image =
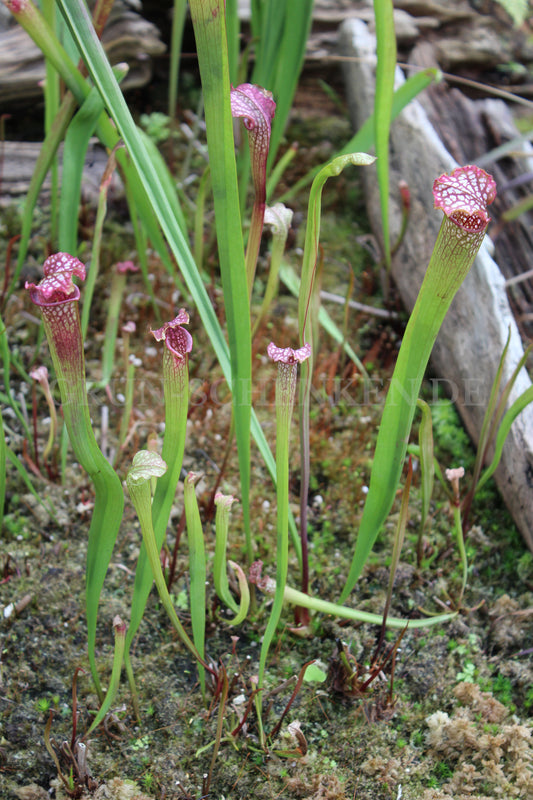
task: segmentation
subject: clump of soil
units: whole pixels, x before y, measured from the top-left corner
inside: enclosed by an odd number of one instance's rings
[[[453,692],[463,705],[450,715],[439,710],[427,718],[428,731],[427,742],[431,753],[455,765],[455,770],[449,782],[442,787],[443,797],[449,794],[457,800],[462,800],[481,790],[487,797],[516,795],[524,797],[533,796],[533,744],[530,727],[518,723],[510,717],[508,709],[488,692],[481,692],[476,684],[460,683]]]

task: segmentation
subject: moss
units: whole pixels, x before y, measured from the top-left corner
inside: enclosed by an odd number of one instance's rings
[[[315,617],[304,640],[293,633],[293,611],[288,608],[268,667],[264,698],[266,727],[269,732],[288,711],[268,753],[260,749],[253,707],[248,708],[269,601],[259,594],[256,611],[237,631],[227,627],[209,587],[206,649],[215,663],[225,665],[230,681],[219,754],[213,766],[210,795],[229,799],[272,798],[391,800],[401,784],[405,800],[459,800],[470,785],[473,797],[522,796],[530,790],[525,765],[531,756],[529,711],[533,704],[531,667],[524,656],[533,636],[530,557],[493,492],[481,498],[481,526],[471,528],[468,542],[471,564],[463,614],[439,629],[405,631],[393,665],[389,659],[368,690],[348,692],[333,681],[303,684],[287,710],[301,668],[314,658],[326,672],[338,659],[337,640],[343,641],[364,672],[369,668],[376,645],[377,629],[320,616]],[[48,701],[55,710],[50,733],[56,750],[72,737],[72,679],[78,668],[86,669],[86,632],[83,620],[84,570],[88,517],[82,506],[90,497],[89,483],[79,470],[69,465],[64,487],[36,480],[38,492],[52,499],[60,518],[39,518],[16,479],[9,478],[6,544],[1,558],[0,609],[20,608],[2,619],[0,780],[14,798],[27,785],[27,800],[40,800],[52,785],[60,798],[56,767],[43,744]],[[216,741],[219,706],[211,685],[206,706],[201,700],[195,666],[179,646],[156,598],[152,596],[131,657],[139,691],[141,721],[136,720],[125,680],[108,719],[88,740],[89,766],[98,785],[93,797],[201,798]],[[336,601],[350,562],[371,468],[377,425],[400,331],[349,315],[347,334],[373,366],[372,392],[366,392],[352,365],[324,338],[320,349],[312,413],[310,524],[312,593]],[[396,577],[391,613],[406,618],[425,609],[432,613],[452,604],[460,586],[459,561],[452,542],[445,501],[438,488],[427,533],[424,568],[419,569],[415,554],[420,498],[416,475],[410,499],[411,520]],[[203,470],[206,488],[199,496],[208,546],[212,550],[211,492],[218,478],[231,415],[222,392],[204,332],[193,320],[195,343],[190,369],[196,392],[189,416],[186,467]],[[366,225],[362,216],[353,227],[353,205],[362,213],[358,179],[347,173],[324,200],[323,242],[327,255],[325,281],[331,291],[345,290],[353,270],[358,297],[374,286],[369,259],[356,238]],[[139,527],[128,508],[102,596],[98,634],[98,661],[104,683],[109,679],[113,650],[112,618],[117,613],[127,620],[140,541]],[[156,358],[147,351],[143,331],[156,321],[140,279],[130,287],[136,304],[127,308],[142,322],[131,349],[146,356],[136,383],[135,428],[119,469],[163,422]],[[271,573],[275,556],[275,498],[261,461],[254,457],[251,506],[258,553]],[[391,517],[350,602],[376,613],[384,607],[394,525]],[[444,402],[435,409],[437,443],[442,460],[472,463],[472,450],[451,406]],[[253,363],[261,394],[256,405],[267,438],[275,443],[270,375],[259,356]],[[97,704],[87,675],[78,672],[78,733],[87,731]],[[290,336],[297,337],[295,300],[281,293],[273,319]],[[8,321],[22,362],[28,365],[36,356],[27,322],[17,328],[13,316]],[[99,421],[101,404],[110,410],[108,437],[112,442],[122,409],[96,390],[91,392],[92,417]],[[232,518],[229,556],[243,562],[242,522],[237,508]],[[173,595],[188,601],[187,557],[179,550]],[[155,259],[151,265],[157,293],[171,299],[173,284]],[[232,452],[222,479],[225,493],[238,493],[235,456]],[[108,258],[124,255],[119,223],[109,227]],[[86,354],[90,374],[97,374],[102,339],[93,339]],[[298,515],[299,463],[295,452],[291,475],[294,509]],[[307,750],[299,754],[288,725],[299,720]],[[179,496],[167,544],[172,551],[181,507]],[[456,682],[467,663],[474,682]],[[293,556],[290,581],[296,586],[300,572]],[[188,628],[188,602],[179,602],[182,620]],[[255,342],[258,353],[264,352],[269,330]],[[317,137],[316,149],[304,157],[317,160],[322,145]],[[21,432],[13,428],[11,443],[21,447]],[[222,316],[221,296],[214,289],[213,302]],[[343,324],[343,307],[331,311],[338,323]],[[99,304],[93,323],[98,326],[105,303]],[[122,366],[117,362],[116,387],[121,386]],[[395,636],[386,638],[384,648],[393,648]],[[104,298],[106,280],[98,288]]]

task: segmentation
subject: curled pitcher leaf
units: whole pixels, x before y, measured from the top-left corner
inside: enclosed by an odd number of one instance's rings
[[[221,513],[229,512],[234,501],[234,497],[231,495],[225,495],[221,492],[217,491],[215,495],[214,502],[218,510],[219,506],[221,509]]]
[[[272,122],[276,105],[270,92],[256,85],[246,83],[231,89],[231,110],[233,117],[241,117],[249,134],[249,144],[252,176],[254,189],[254,199],[245,262],[248,290],[251,295],[259,252],[266,202],[266,175]]]
[[[248,83],[244,83],[231,89],[231,103],[232,115],[235,117],[242,117],[245,125],[248,130],[255,130],[264,125],[269,137],[271,125],[275,113],[276,105],[271,92],[259,86]]]
[[[37,284],[26,282],[25,286],[33,303],[40,308],[50,349],[61,391],[63,408],[69,404],[79,407],[86,405],[84,351],[79,316],[79,307],[80,290],[73,280],[74,276],[84,281],[85,275],[85,266],[76,258],[67,253],[60,252],[52,255],[46,259],[43,266],[44,278]]]
[[[434,206],[444,212],[450,221],[469,233],[485,232],[490,219],[487,212],[487,206],[493,202],[496,196],[496,184],[493,178],[482,169],[474,165],[455,168],[450,174],[444,174],[435,180],[433,187]]]
[[[457,468],[452,468],[446,469],[445,474],[446,478],[451,484],[455,502],[459,505],[460,492],[459,487],[459,483],[460,479],[464,477],[465,471],[462,466]]]
[[[283,427],[287,426],[292,414],[296,389],[297,377],[297,366],[307,360],[311,354],[311,346],[308,342],[296,350],[290,347],[280,348],[272,342],[267,346],[267,354],[277,365],[276,398],[276,409],[278,424],[278,441],[281,422],[283,418]],[[288,438],[288,427],[286,432]]]
[[[192,349],[192,338],[189,332],[182,326],[189,323],[189,315],[184,309],[180,309],[178,315],[171,321],[163,324],[159,329],[150,331],[158,342],[163,340],[168,350],[176,360],[182,361]]]
[[[121,332],[125,335],[129,335],[127,336],[134,334],[136,330],[136,323],[131,320],[127,320],[121,327]]]
[[[86,272],[84,264],[74,257],[66,253],[56,253],[47,258],[43,266],[44,277],[37,285],[26,281],[25,288],[29,291],[32,302],[40,307],[47,306],[74,300],[80,300],[80,290],[73,281],[74,275],[84,281]]]
[[[30,377],[44,386],[48,386],[48,372],[47,368],[43,365],[35,368],[30,371]]]
[[[472,266],[483,241],[489,221],[487,207],[496,197],[496,184],[490,175],[475,165],[465,165],[435,179],[433,187],[435,208],[442,210],[444,215],[425,276],[405,331],[387,396],[377,440],[369,488],[361,520],[352,564],[341,598],[343,603],[354,587],[378,534],[392,507],[400,479],[421,383],[436,339],[450,305]]]
[[[76,458],[92,479],[95,490],[95,502],[88,536],[86,594],[86,603],[89,661],[95,686],[101,699],[103,694],[96,666],[96,624],[99,599],[122,517],[124,499],[121,481],[101,451],[96,441],[89,412],[86,384],[83,340],[79,312],[80,292],[72,278],[85,279],[85,267],[77,258],[61,251],[48,257],[43,266],[44,277],[39,284],[26,283],[30,298],[40,309],[60,391],[63,415],[70,442]]]
[[[270,263],[268,278],[260,310],[253,325],[252,339],[258,330],[278,290],[278,277],[287,240],[293,217],[293,211],[280,202],[272,206],[264,206],[263,224],[270,226],[272,233],[272,243]]]
[[[182,465],[185,442],[189,393],[188,354],[192,348],[192,337],[183,326],[189,322],[189,316],[185,309],[181,309],[176,317],[156,330],[151,331],[156,340],[164,343],[162,365],[165,406],[165,431],[161,457],[167,468],[157,481],[153,501],[153,522],[150,493],[145,491],[145,496],[138,499],[138,514],[142,504],[146,503],[146,517],[145,526],[153,539],[151,556],[146,540],[140,552],[135,576],[134,595],[127,638],[125,661],[129,664],[129,653],[133,639],[140,625],[152,583],[153,569],[160,570],[158,555],[163,545]],[[185,635],[172,609],[172,604],[167,596],[166,607],[182,639]],[[158,571],[158,591],[165,593],[165,583]],[[193,645],[185,638],[188,647]],[[131,494],[131,483],[128,487]]]
[[[167,469],[167,465],[160,455],[154,451],[142,450],[137,452],[133,458],[131,467],[127,475],[126,482],[129,490],[133,486],[138,486],[154,478],[162,477]]]
[[[243,118],[244,124],[249,133],[249,138],[254,186],[257,192],[259,186],[266,187],[266,164],[269,150],[272,121],[274,117],[276,105],[271,92],[261,87],[249,83],[245,83],[231,89],[231,108],[233,117]]]
[[[266,206],[264,216],[264,224],[271,226],[273,235],[281,237],[286,241],[292,222],[294,212],[279,201],[272,206]]]
[[[289,544],[288,533],[289,511],[289,455],[290,429],[296,389],[298,365],[311,356],[311,346],[308,342],[298,349],[288,347],[280,348],[271,342],[267,349],[268,356],[277,364],[276,395],[276,468],[277,484],[276,488],[277,510],[276,564],[276,582],[274,599],[270,616],[264,635],[261,649],[258,678],[258,688],[262,688],[268,652],[281,616],[287,579],[289,557],[288,552]]]
[[[139,269],[132,260],[125,260],[127,261],[117,262],[115,266],[116,271],[120,274],[126,274],[130,272],[134,273],[139,271]]]
[[[434,202],[435,208],[443,210],[444,216],[421,292],[427,293],[429,286],[431,292],[437,291],[435,298],[445,311],[470,269],[482,243],[490,219],[487,212],[487,207],[496,197],[496,184],[491,175],[475,165],[467,165],[455,169],[449,174],[443,174],[436,179],[433,186]]]
[[[216,508],[216,527],[215,550],[213,574],[215,589],[219,598],[233,611],[238,615],[238,607],[229,590],[229,584],[226,572],[226,554],[229,529],[229,524],[230,510],[234,500],[233,496],[229,495],[225,495],[219,491],[215,495],[214,501]]]
[[[446,469],[445,473],[447,480],[452,483],[465,476],[465,471],[463,467],[456,468]]]

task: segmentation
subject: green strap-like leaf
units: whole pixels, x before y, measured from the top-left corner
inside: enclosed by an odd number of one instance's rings
[[[250,528],[250,507],[249,500],[250,478],[251,368],[251,328],[247,281],[241,223],[230,96],[229,70],[226,39],[224,0],[190,0],[190,8],[195,34],[203,93],[211,177],[214,199],[216,229],[231,359],[232,396],[241,483],[241,496],[249,562],[253,561],[253,549]]]
[[[417,403],[422,415],[419,430],[421,485],[422,504],[421,511],[420,536],[421,535],[429,513],[430,503],[433,492],[434,478],[434,454],[433,439],[432,418],[430,406],[424,401],[419,398]]]
[[[194,644],[203,659],[205,652],[206,598],[206,564],[204,540],[202,526],[196,493],[195,484],[199,476],[190,472],[185,479],[184,486],[184,504],[186,519],[187,537],[189,553],[190,603],[190,613]],[[205,695],[205,671],[200,664],[198,668],[202,695]]]
[[[46,135],[33,169],[32,175],[24,203],[22,218],[22,226],[16,266],[10,285],[8,295],[12,292],[19,282],[21,272],[26,260],[34,213],[42,186],[66,131],[71,118],[76,108],[76,101],[71,93],[67,92],[64,97],[59,111]]]
[[[380,197],[384,252],[387,269],[390,265],[391,253],[388,209],[389,199],[389,135],[392,116],[392,108],[394,89],[394,76],[396,64],[396,42],[394,24],[392,0],[374,0],[377,48],[376,89],[374,106],[375,128],[375,137],[377,161],[377,173]]]
[[[65,145],[63,153],[63,165],[58,234],[58,250],[72,254],[77,255],[77,238],[79,209],[84,166],[90,138],[93,134],[99,118],[103,110],[102,100],[97,90],[93,88],[69,125],[65,139]]]
[[[493,459],[491,463],[484,472],[476,486],[476,493],[485,484],[495,471],[501,459],[504,444],[512,424],[516,418],[526,406],[533,402],[533,386],[530,386],[511,406],[504,416],[497,433],[495,444],[495,450]]]

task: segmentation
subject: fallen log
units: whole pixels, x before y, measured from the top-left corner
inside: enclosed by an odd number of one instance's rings
[[[152,59],[163,54],[166,49],[155,26],[130,8],[123,2],[116,2],[102,36],[102,42],[111,64],[123,62],[128,63],[128,73],[122,83],[122,89],[126,90],[146,85],[152,77]],[[45,62],[41,52],[21,26],[15,23],[11,16],[3,13],[0,16],[0,107],[7,109],[9,104],[20,104],[41,100],[43,95],[42,87],[45,76]]]
[[[0,208],[22,202],[27,193],[38,156],[42,146],[41,142],[0,142]],[[91,205],[96,206],[98,198],[100,184],[108,159],[108,155],[97,139],[92,139],[89,145],[83,171],[82,192],[83,199],[89,201]],[[44,207],[49,202],[51,179],[49,172],[45,179],[39,199],[40,205]],[[122,196],[122,184],[116,172],[111,183],[111,192],[113,197]],[[58,152],[59,173],[60,181],[62,176],[62,158],[63,146],[61,145]]]

